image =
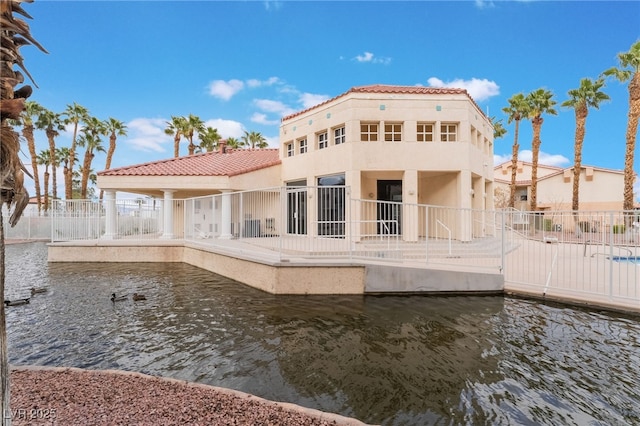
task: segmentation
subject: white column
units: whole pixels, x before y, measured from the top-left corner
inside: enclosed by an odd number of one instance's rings
[[[472,185],[471,172],[467,169],[460,170],[458,185],[460,198],[458,201],[460,208],[460,227],[456,232],[460,241],[472,241],[472,195],[475,195]]]
[[[221,198],[221,232],[219,238],[222,239],[232,239],[231,226],[232,218],[231,209],[231,191],[223,191]]]
[[[174,237],[173,230],[174,226],[173,221],[173,194],[176,190],[164,190],[163,209],[163,232],[160,238],[163,239],[171,239]]]
[[[418,215],[418,210],[416,206],[418,203],[418,170],[405,170],[403,178],[403,190],[402,199],[403,203],[402,218],[402,237],[404,241],[409,241],[414,242],[418,241]]]
[[[117,235],[117,220],[116,197],[115,199],[116,192],[112,190],[104,190],[104,200],[106,216],[105,229],[105,233],[101,238],[113,240]]]

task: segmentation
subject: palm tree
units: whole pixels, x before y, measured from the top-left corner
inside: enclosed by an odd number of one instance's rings
[[[507,132],[502,123],[502,119],[498,119],[495,117],[490,117],[490,120],[494,129],[494,133],[493,134],[494,140],[503,137]]]
[[[70,157],[70,148],[66,147],[61,147],[57,149],[56,156],[59,162],[59,164],[63,164],[63,174],[65,178],[65,190],[66,188],[66,182],[68,174],[69,169]],[[65,193],[65,198],[67,198],[66,195]]]
[[[582,151],[585,134],[585,127],[589,106],[598,109],[601,102],[610,99],[608,95],[600,90],[604,85],[604,79],[597,79],[595,82],[588,78],[583,78],[580,82],[580,87],[568,91],[569,99],[563,102],[561,106],[575,109],[576,125],[574,143],[574,166],[573,181],[572,210],[576,213],[579,209],[579,187],[581,168]],[[580,229],[576,226],[576,233],[580,234]]]
[[[105,123],[94,117],[90,117],[87,121],[87,125],[82,129],[82,133],[78,138],[78,145],[79,145],[85,148],[85,153],[82,168],[81,195],[81,199],[86,199],[87,193],[87,189],[89,178],[89,173],[96,151],[101,152],[105,152],[100,136],[105,135],[106,131]]]
[[[512,163],[510,189],[509,196],[508,207],[515,208],[516,179],[517,173],[517,167],[519,148],[519,144],[518,142],[520,121],[528,116],[528,104],[526,101],[525,96],[521,93],[514,95],[508,100],[509,106],[502,109],[502,111],[508,115],[508,123],[515,122],[514,139],[512,150]]]
[[[537,174],[538,160],[541,143],[540,135],[542,125],[544,120],[542,117],[543,114],[557,115],[557,111],[553,107],[557,102],[551,98],[555,95],[550,91],[540,88],[530,93],[525,97],[528,105],[528,118],[531,119],[533,129],[532,150],[531,193],[531,210],[537,210]]]
[[[207,153],[217,149],[221,137],[216,128],[213,128],[208,126],[202,131],[198,135],[201,142],[200,145],[200,149],[205,149]]]
[[[195,133],[199,133],[204,131],[204,123],[199,117],[189,113],[189,117],[183,122],[183,133],[189,142],[188,149],[188,155],[194,155],[196,146],[193,142],[193,138]]]
[[[629,90],[629,105],[628,120],[626,134],[626,145],[624,175],[624,193],[623,210],[632,210],[634,206],[633,184],[635,179],[635,174],[633,169],[634,163],[634,154],[640,114],[640,40],[634,43],[628,52],[622,52],[617,55],[619,63],[619,67],[613,67],[603,72],[603,75],[614,77],[621,82],[629,81],[628,92]]]
[[[118,120],[110,117],[105,123],[105,129],[109,137],[109,147],[107,151],[105,170],[110,169],[112,160],[116,147],[116,141],[118,136],[127,136],[127,128],[125,124]],[[102,200],[103,198],[103,191],[101,189],[99,199]]]
[[[165,134],[174,136],[174,156],[175,158],[179,157],[179,146],[180,140],[183,134],[184,124],[185,118],[178,116],[172,116],[170,122],[167,122],[167,126],[164,130]]]
[[[44,197],[43,209],[45,212],[49,210],[49,179],[50,175],[49,170],[49,166],[51,163],[51,156],[49,150],[42,150],[37,157],[38,165],[45,165],[43,189]]]
[[[35,125],[38,129],[45,130],[45,132],[49,142],[49,148],[52,177],[52,194],[54,199],[57,198],[57,164],[55,138],[59,135],[59,131],[64,130],[64,125],[60,115],[49,110],[43,107],[40,111]]]
[[[19,135],[9,126],[9,120],[19,120],[32,89],[28,84],[16,89],[16,86],[24,81],[23,73],[13,70],[16,63],[30,79],[31,77],[24,65],[22,56],[19,51],[20,47],[30,43],[46,53],[46,51],[31,35],[29,27],[24,20],[15,18],[14,14],[32,18],[23,8],[20,0],[0,0],[0,44],[2,48],[0,59],[0,142],[0,202],[0,206],[6,204],[8,209],[15,208],[9,219],[9,223],[13,228],[18,222],[24,209],[28,205],[29,196],[24,186],[23,164],[20,158],[20,148]],[[10,378],[7,343],[5,309],[4,302],[0,307],[0,425],[11,425],[11,421],[5,414],[10,412]],[[5,290],[5,245],[4,222],[0,208],[0,293],[4,298]]]
[[[34,135],[34,117],[36,117],[40,114],[41,107],[37,102],[31,101],[27,101],[20,117],[20,121],[23,127],[22,129],[22,133],[27,143],[31,161],[35,191],[37,202],[38,214],[41,210],[41,201],[40,180],[38,170],[38,163]]]
[[[74,102],[72,105],[68,105],[62,115],[67,116],[64,120],[65,125],[73,123],[74,129],[69,155],[69,162],[65,177],[65,199],[73,199],[73,193],[72,185],[73,175],[73,171],[77,157],[76,153],[77,137],[80,123],[84,122],[88,119],[89,115],[88,109]]]
[[[241,145],[241,140],[240,142],[237,138],[231,137],[230,137],[226,139],[226,146],[229,148],[236,149],[240,147]]]
[[[251,149],[255,149],[257,147],[260,149],[265,148],[269,145],[266,140],[261,133],[253,131],[249,132],[244,130],[244,134],[241,138],[243,146],[250,146]]]

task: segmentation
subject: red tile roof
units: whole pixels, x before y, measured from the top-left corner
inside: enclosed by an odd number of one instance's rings
[[[141,164],[105,170],[98,173],[99,176],[234,176],[280,164],[279,149],[249,149],[245,150],[228,150],[225,154],[217,151],[174,158]]]
[[[406,94],[426,94],[431,95],[454,94],[463,94],[468,97],[483,115],[485,115],[465,89],[457,88],[442,88],[419,86],[408,86],[386,85],[376,84],[372,85],[354,87],[346,92],[312,107],[306,109],[289,115],[282,118],[281,122],[290,119],[338,99],[351,93],[357,93]]]

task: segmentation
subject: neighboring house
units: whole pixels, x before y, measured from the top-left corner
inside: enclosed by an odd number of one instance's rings
[[[597,211],[622,210],[623,202],[623,196],[624,174],[622,170],[615,170],[589,166],[581,166],[579,190],[579,210],[584,211]],[[537,202],[539,210],[556,211],[568,211],[572,209],[573,186],[573,167],[562,168],[538,164]],[[531,191],[531,179],[532,163],[518,161],[517,166],[515,208],[519,210],[530,210],[529,200]],[[501,194],[501,204],[508,202],[511,180],[512,161],[508,161],[494,167],[494,178],[496,193]],[[506,207],[506,205],[498,205],[497,207]]]
[[[401,234],[405,240],[413,241],[425,236],[424,218],[410,217],[417,226],[402,227],[409,217],[399,204],[425,204],[464,209],[493,210],[493,178],[491,167],[493,156],[493,128],[491,122],[464,89],[374,85],[354,88],[330,100],[283,118],[281,123],[279,152],[272,150],[235,150],[214,152],[98,172],[98,185],[110,200],[120,191],[163,197],[166,202],[174,199],[280,186],[292,189],[287,201],[287,233],[339,236],[346,231],[327,222],[345,221],[347,199],[397,203],[373,213],[374,217],[364,217],[366,213],[350,211],[364,222],[378,222],[378,233]],[[315,199],[301,187],[326,187]],[[458,238],[470,239],[471,226],[465,226]],[[230,228],[223,226],[220,237],[229,237]],[[319,203],[318,198],[323,199],[322,209],[308,204]],[[165,211],[165,225],[170,212]],[[223,212],[232,207],[222,205]],[[319,223],[316,228],[308,223]]]

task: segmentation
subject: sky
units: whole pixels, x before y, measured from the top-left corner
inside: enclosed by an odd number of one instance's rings
[[[540,163],[568,168],[574,160],[575,111],[559,106],[584,77],[596,79],[602,71],[619,64],[616,54],[627,51],[640,37],[640,2],[636,1],[341,1],[86,1],[38,0],[22,5],[33,18],[28,20],[32,34],[48,51],[48,55],[29,45],[21,49],[25,64],[37,85],[30,99],[59,114],[74,102],[86,107],[91,115],[103,120],[114,117],[127,125],[127,136],[119,136],[112,168],[173,157],[173,138],[163,133],[172,116],[196,115],[225,137],[241,137],[245,131],[259,131],[273,147],[278,147],[280,118],[341,94],[353,87],[376,84],[465,88],[487,115],[501,119],[509,133],[494,142],[495,165],[511,158],[514,128],[502,111],[511,96],[543,88],[554,93],[558,115],[544,115]],[[591,110],[587,119],[582,164],[623,170],[628,107],[628,85],[609,79],[604,90],[612,99]],[[527,120],[520,125],[520,160],[531,161],[531,124]],[[36,131],[37,152],[49,148],[44,132]],[[91,167],[96,171],[104,170],[106,155],[98,152]],[[57,146],[70,146],[71,128],[56,139]],[[187,155],[187,142],[183,140],[180,155]],[[24,161],[30,163],[25,142]],[[640,160],[636,151],[636,172]]]

